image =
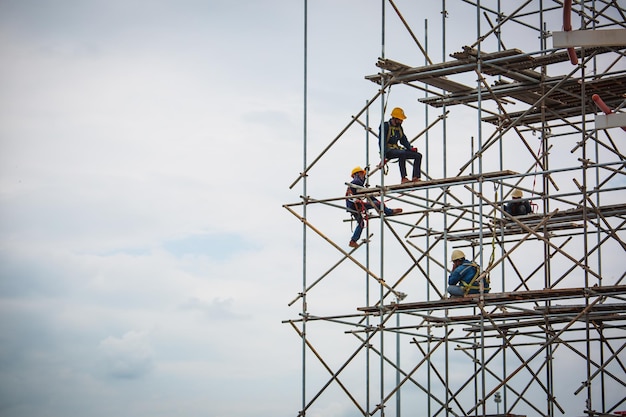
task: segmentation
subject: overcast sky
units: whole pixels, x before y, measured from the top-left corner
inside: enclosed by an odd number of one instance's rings
[[[220,416],[285,415],[298,409],[299,342],[281,320],[288,317],[286,304],[298,288],[300,230],[281,206],[290,198],[287,177],[297,174],[301,161],[302,115],[302,2],[293,1],[82,1],[0,1],[0,316],[0,414],[4,416]]]
[[[233,417],[295,415],[300,408],[300,340],[282,320],[297,316],[297,310],[287,306],[301,288],[301,225],[280,206],[298,200],[302,188],[288,189],[302,169],[303,106],[303,1],[290,0],[134,0],[0,0],[0,363],[0,415],[10,417],[200,416]],[[380,1],[310,1],[309,144],[314,157],[377,90],[364,76],[378,71],[374,64],[380,54]],[[340,196],[349,170],[364,159],[348,157],[353,142],[330,158],[330,164],[316,169],[326,196]],[[415,66],[425,63],[414,44],[409,52],[398,43],[387,45],[389,57]],[[415,97],[397,95],[394,105],[415,106]],[[349,225],[343,224],[336,236],[350,237]],[[427,15],[435,21],[440,15],[437,4]],[[424,126],[414,122],[410,129],[416,133]]]

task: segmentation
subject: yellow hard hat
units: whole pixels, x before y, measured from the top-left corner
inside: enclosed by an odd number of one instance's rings
[[[353,176],[357,173],[360,172],[365,172],[360,166],[356,166],[356,167],[352,169],[351,174],[351,176]]]
[[[464,259],[465,258],[465,254],[460,250],[455,250],[452,252],[451,259],[453,261],[460,259]]]
[[[517,198],[521,198],[523,194],[521,190],[517,189],[515,189],[512,193],[512,197]]]
[[[391,113],[391,117],[403,120],[404,120],[408,117],[406,117],[402,108],[397,107],[393,109]]]

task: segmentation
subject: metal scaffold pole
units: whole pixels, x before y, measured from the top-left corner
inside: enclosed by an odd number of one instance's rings
[[[302,180],[302,195],[283,207],[302,227],[302,280],[290,305],[300,309],[286,321],[301,340],[301,404],[298,416],[338,415],[399,416],[403,415],[508,417],[559,416],[615,417],[626,414],[626,277],[622,259],[626,253],[626,122],[621,122],[626,111],[626,10],[620,2],[599,0],[557,1],[443,0],[439,3],[384,0],[374,8],[365,6],[358,16],[381,20],[380,56],[371,58],[376,69],[366,73],[365,105],[353,115],[346,109],[344,126],[318,149],[312,149],[309,130],[314,113],[308,103],[315,78],[309,78],[309,51],[313,18],[304,0],[303,154],[302,169],[289,189]],[[370,144],[386,143],[382,128],[399,102],[407,108],[408,120],[402,128],[410,144],[424,154],[420,181],[397,181],[401,162],[411,167],[415,160],[386,159],[385,151]],[[354,186],[349,180],[330,183],[327,161],[351,164],[355,157],[366,167],[367,181],[353,193],[336,192]],[[453,297],[449,286],[451,255],[460,253],[477,271],[463,296]],[[364,237],[354,244],[346,239],[356,219],[347,202],[360,201]],[[332,56],[323,65],[344,65]],[[344,156],[346,141],[354,152]],[[413,30],[411,25],[423,25],[423,33]]]

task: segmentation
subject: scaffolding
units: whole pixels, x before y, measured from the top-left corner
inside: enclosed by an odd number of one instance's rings
[[[330,142],[311,160],[307,152],[307,4],[305,0],[305,116],[303,168],[289,188],[303,187],[299,200],[283,207],[302,224],[302,288],[288,304],[298,312],[285,322],[301,340],[302,394],[298,415],[386,416],[616,416],[626,414],[626,273],[623,259],[626,255],[626,159],[622,150],[626,137],[626,7],[617,0],[432,1],[440,10],[440,26],[425,23],[421,37],[410,27],[422,2],[381,1],[382,40],[390,22],[405,29],[424,66],[408,65],[386,58],[384,41],[380,57],[374,58],[378,73],[365,76],[375,91]],[[348,246],[351,219],[344,194],[309,196],[309,189],[318,184],[316,168],[353,131],[364,137],[359,155],[345,155],[344,173],[364,160],[369,182],[360,197],[383,201],[387,207],[403,207],[403,213],[391,216],[370,209],[363,238],[355,249]],[[410,140],[424,155],[422,182],[399,184],[395,162],[382,163],[377,147],[379,127],[392,108],[391,87],[413,94],[416,103],[411,113],[423,112],[424,129]],[[481,277],[490,277],[491,291],[451,299],[447,294],[450,253],[457,248],[481,266]],[[533,213],[514,217],[503,209],[514,189],[521,189],[534,208]],[[454,37],[451,15],[463,14],[464,40],[476,35],[467,46]],[[428,54],[428,34],[441,34],[441,63]],[[316,191],[340,189],[321,174]],[[459,138],[458,121],[469,126]]]

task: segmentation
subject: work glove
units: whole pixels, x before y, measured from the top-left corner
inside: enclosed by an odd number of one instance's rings
[[[413,152],[416,152],[417,154],[418,151],[416,147],[413,147],[409,149]]]

